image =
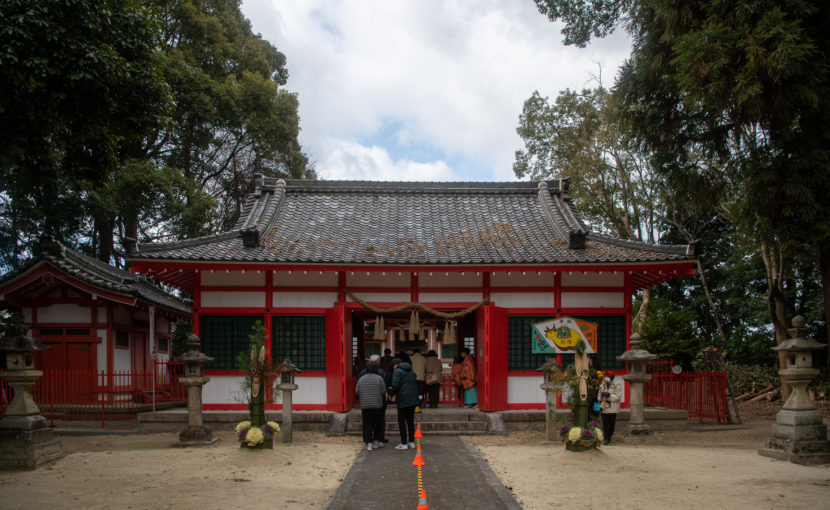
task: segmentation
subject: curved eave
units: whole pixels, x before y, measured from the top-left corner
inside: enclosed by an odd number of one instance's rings
[[[452,272],[465,271],[500,272],[521,270],[562,272],[571,271],[588,271],[592,272],[621,271],[629,273],[632,292],[650,287],[683,275],[695,274],[695,260],[665,261],[620,263],[616,262],[594,263],[570,263],[482,265],[444,264],[419,265],[359,264],[270,263],[254,262],[192,261],[145,259],[130,259],[131,272],[144,274],[155,280],[175,287],[187,293],[193,293],[196,274],[200,271],[220,270],[281,271],[287,270],[342,271],[401,271],[405,272],[448,271]]]
[[[0,293],[5,294],[11,293],[33,283],[41,281],[48,286],[47,277],[59,280],[86,293],[112,301],[133,306],[137,303],[138,298],[130,293],[122,293],[94,285],[67,274],[47,261],[43,260],[38,262],[31,267],[0,285]]]

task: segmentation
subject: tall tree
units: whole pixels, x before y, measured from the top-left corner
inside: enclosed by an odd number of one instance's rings
[[[722,159],[724,171],[734,185],[731,211],[740,228],[755,239],[768,264],[770,316],[780,341],[785,334],[787,312],[781,310],[780,287],[796,258],[811,257],[821,269],[825,324],[830,318],[830,212],[821,202],[830,192],[830,159],[827,154],[830,126],[826,113],[830,104],[830,64],[825,56],[830,52],[830,6],[823,2],[766,0],[727,2],[640,0],[597,4],[604,15],[575,16],[590,29],[581,31],[583,44],[592,35],[602,35],[622,23],[633,37],[634,50],[617,82],[629,115],[640,134],[662,158],[666,168],[671,168],[670,160],[682,161],[689,145],[701,145]],[[549,7],[547,14],[576,26],[561,14],[576,3],[570,0],[535,0],[540,7]]]
[[[38,235],[45,233],[66,240],[76,240],[83,235],[89,191],[95,184],[111,178],[118,166],[118,153],[124,145],[150,134],[163,118],[167,97],[157,64],[158,33],[147,10],[136,0],[45,0],[34,2],[23,0],[6,0],[0,4],[0,181],[3,217],[0,250],[3,266],[14,265],[30,250]]]

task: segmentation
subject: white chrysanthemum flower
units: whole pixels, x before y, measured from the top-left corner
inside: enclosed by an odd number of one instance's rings
[[[261,429],[257,427],[251,427],[248,431],[246,435],[245,440],[249,443],[253,444],[257,444],[263,441],[264,437],[263,433]]]

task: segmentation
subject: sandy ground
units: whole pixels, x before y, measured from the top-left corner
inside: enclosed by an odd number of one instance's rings
[[[67,456],[34,471],[0,472],[0,507],[5,510],[38,508],[129,509],[202,509],[206,510],[265,509],[294,509],[325,508],[348,471],[361,445],[355,438],[327,438],[323,434],[294,432],[292,444],[275,443],[273,450],[248,451],[240,448],[232,431],[214,434],[222,439],[212,446],[196,448],[173,448],[169,446],[178,438],[175,433],[121,436],[62,436],[61,441]]]
[[[513,433],[507,438],[488,436],[473,439],[482,455],[525,510],[548,509],[552,507],[613,510],[618,509],[663,510],[669,508],[698,509],[830,509],[830,465],[803,466],[759,456],[758,450],[769,437],[778,405],[760,405],[740,411],[745,422],[740,426],[692,426],[689,430],[658,432],[645,441],[615,435],[612,444],[593,451],[578,453],[566,451],[560,442],[548,443],[540,433]]]
[[[710,509],[830,509],[830,466],[802,466],[762,457],[756,452],[770,434],[775,405],[752,413],[741,411],[746,423],[741,427],[694,427],[690,430],[657,433],[647,441],[636,441],[619,434],[620,440],[597,451],[581,453],[565,452],[563,444],[547,442],[541,432],[515,432],[506,437],[484,436],[472,438],[482,455],[525,510],[548,508],[627,509],[705,508]],[[0,505],[4,510],[31,508],[188,509],[280,508],[285,509],[326,508],[361,446],[358,438],[328,438],[318,433],[295,432],[293,444],[275,443],[274,450],[242,451],[231,432],[220,432],[221,441],[207,448],[172,449],[176,434],[114,436],[60,437],[67,456],[35,471],[0,472]]]

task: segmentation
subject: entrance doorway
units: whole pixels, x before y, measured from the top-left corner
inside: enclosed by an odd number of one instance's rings
[[[411,311],[406,311],[383,314],[383,333],[378,333],[380,314],[364,309],[352,311],[352,370],[355,378],[365,368],[370,356],[374,354],[383,356],[385,350],[390,349],[393,356],[402,351],[410,354],[417,348],[424,356],[431,350],[435,351],[444,366],[439,401],[440,405],[462,405],[461,396],[452,381],[452,364],[458,360],[462,349],[466,346],[475,354],[477,345],[477,333],[476,312],[454,320],[448,320],[422,311],[418,313],[419,319],[417,334],[410,330],[411,320]],[[451,334],[447,328],[448,321],[454,329]]]

